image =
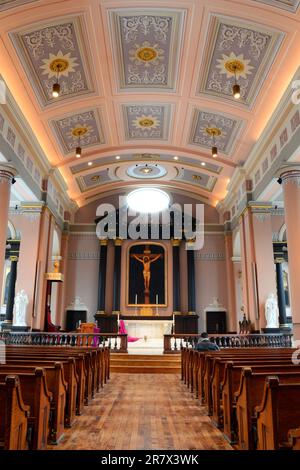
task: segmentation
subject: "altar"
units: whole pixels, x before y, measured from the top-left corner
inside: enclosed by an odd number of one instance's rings
[[[165,334],[171,334],[172,330],[173,321],[167,320],[161,317],[157,320],[157,316],[154,321],[147,319],[140,318],[132,319],[124,319],[125,326],[129,336],[137,337],[147,341],[150,340],[163,339]]]

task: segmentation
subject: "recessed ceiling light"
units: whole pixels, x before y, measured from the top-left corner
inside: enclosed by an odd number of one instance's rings
[[[93,164],[93,162],[88,162],[88,166],[92,166]]]
[[[169,195],[165,192],[159,189],[155,188],[141,188],[130,192],[127,196],[127,203],[129,208],[137,212],[144,213],[156,213],[161,212],[167,209],[170,203],[170,199]]]
[[[178,156],[174,156],[174,160],[178,160],[180,158]]]
[[[206,166],[206,163],[205,162],[201,162],[201,163],[202,166]]]
[[[120,156],[116,156],[116,158],[118,161],[121,157]]]

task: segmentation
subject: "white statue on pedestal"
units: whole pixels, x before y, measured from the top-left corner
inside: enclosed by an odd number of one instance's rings
[[[274,293],[270,293],[270,294],[267,299],[265,305],[265,315],[267,323],[266,328],[278,328],[279,326],[278,320],[279,314],[278,306],[276,297]]]
[[[210,306],[218,308],[222,306],[221,305],[218,298],[217,297],[213,297],[213,300],[211,304],[210,305]]]
[[[88,310],[86,305],[81,302],[81,298],[76,296],[69,306],[68,305],[67,310],[83,310],[87,311]]]
[[[29,303],[29,300],[27,295],[23,289],[16,295],[15,300],[15,309],[14,326],[28,326],[27,321],[27,307]]]

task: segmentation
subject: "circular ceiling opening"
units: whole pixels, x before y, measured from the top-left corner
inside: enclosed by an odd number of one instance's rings
[[[169,195],[165,192],[159,189],[155,188],[141,188],[130,192],[127,196],[127,203],[129,208],[137,212],[146,213],[154,213],[161,212],[167,209],[170,203],[170,199]]]

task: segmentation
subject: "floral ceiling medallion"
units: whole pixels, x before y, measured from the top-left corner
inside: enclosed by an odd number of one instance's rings
[[[93,182],[97,182],[101,180],[101,179],[100,175],[95,175],[91,177],[91,181]]]
[[[236,56],[232,51],[229,56],[224,54],[222,55],[222,59],[217,59],[218,64],[217,67],[220,71],[220,73],[225,73],[228,79],[235,75],[237,79],[241,77],[242,78],[247,79],[247,75],[251,74],[251,71],[254,67],[250,65],[250,60],[244,59],[243,54]]]
[[[50,79],[57,76],[58,72],[61,76],[68,77],[69,73],[75,72],[75,67],[77,67],[76,58],[70,57],[71,53],[64,54],[60,50],[56,55],[51,53],[47,59],[43,59],[44,64],[40,67],[43,71],[43,75],[48,75],[48,79]]]
[[[152,128],[156,129],[160,124],[160,120],[153,116],[144,116],[144,115],[139,118],[137,118],[134,120],[133,121],[133,125],[137,128]]]
[[[91,132],[92,128],[86,127],[76,127],[72,129],[71,130],[71,135],[77,138],[82,136],[88,133],[89,132]]]
[[[130,59],[133,63],[133,64],[137,66],[141,63],[143,63],[144,67],[149,67],[155,64],[158,64],[164,60],[164,50],[160,48],[158,44],[155,44],[153,47],[147,40],[140,46],[139,44],[135,44],[133,48],[129,51]]]
[[[213,136],[216,137],[221,135],[222,133],[222,132],[219,128],[213,127],[207,127],[205,130],[205,131],[209,136]]]

